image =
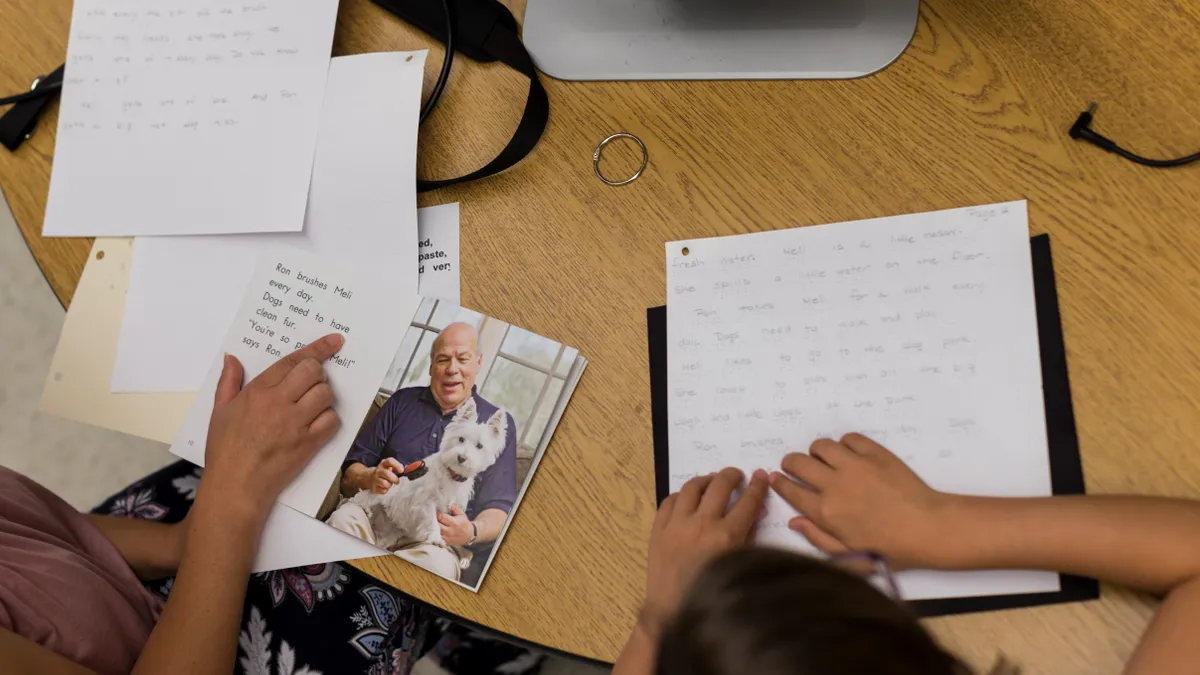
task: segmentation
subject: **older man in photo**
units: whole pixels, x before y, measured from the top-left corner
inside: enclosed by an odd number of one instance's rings
[[[348,498],[365,489],[381,495],[398,482],[404,466],[437,453],[446,427],[463,403],[473,397],[481,420],[491,417],[498,408],[475,392],[475,380],[482,366],[477,329],[464,322],[449,324],[434,341],[431,351],[430,386],[403,388],[388,399],[374,419],[359,434],[344,463],[339,492]],[[474,554],[473,573],[463,578],[459,555],[450,549],[424,544],[403,547],[395,553],[445,577],[473,585],[516,500],[516,425],[509,414],[505,447],[495,463],[475,478],[474,495],[468,504],[452,506],[449,512],[437,514],[443,540],[451,547],[465,547]],[[374,539],[367,516],[356,504],[346,502],[329,517],[328,524],[373,543]]]

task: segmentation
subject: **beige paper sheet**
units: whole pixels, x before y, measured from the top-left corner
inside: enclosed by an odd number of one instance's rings
[[[97,426],[170,444],[173,440],[195,397],[195,393],[155,393],[115,394],[110,392],[110,381],[115,361],[133,248],[133,238],[97,238],[67,314],[39,406],[40,411]]]

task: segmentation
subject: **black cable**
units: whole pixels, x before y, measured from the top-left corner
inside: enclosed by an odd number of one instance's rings
[[[61,83],[55,83],[53,84],[39,85],[38,87],[29,91],[6,97],[0,98],[0,106],[8,105],[49,95],[61,88]]]
[[[442,0],[446,29],[445,54],[442,67],[437,80],[429,98],[426,102],[421,111],[418,124],[423,124],[436,107],[445,88],[449,77],[454,56],[454,27],[451,9],[451,0]]]
[[[1126,150],[1110,139],[1093,130],[1090,126],[1098,104],[1093,102],[1085,112],[1081,113],[1069,131],[1070,138],[1083,140],[1138,164],[1151,167],[1162,168],[1178,167],[1200,161],[1200,152],[1186,156],[1170,159],[1158,159],[1148,158]]]

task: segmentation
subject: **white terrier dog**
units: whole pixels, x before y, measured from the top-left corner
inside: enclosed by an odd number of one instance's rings
[[[484,424],[477,423],[477,407],[473,398],[468,398],[460,407],[451,422],[445,428],[439,451],[425,460],[427,472],[418,478],[402,480],[382,495],[366,490],[359,491],[350,501],[357,503],[368,515],[376,540],[376,545],[389,551],[415,543],[426,543],[447,547],[441,535],[436,513],[447,513],[452,504],[465,510],[473,494],[476,476],[492,466],[504,450],[508,424],[506,412],[501,408]]]

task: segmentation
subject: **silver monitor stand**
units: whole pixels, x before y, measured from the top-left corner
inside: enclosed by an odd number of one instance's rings
[[[920,0],[528,0],[523,31],[524,40],[539,69],[556,78],[574,80],[754,79],[835,79],[860,77],[884,68],[902,53],[914,34]]]

